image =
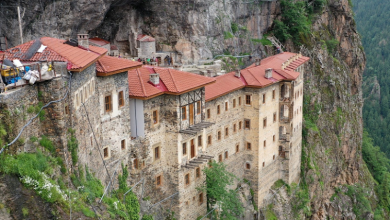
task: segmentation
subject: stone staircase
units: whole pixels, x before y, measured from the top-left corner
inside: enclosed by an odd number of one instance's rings
[[[281,43],[276,37],[272,36],[268,36],[267,39],[271,41],[271,42],[275,47],[279,48],[281,53],[283,52],[284,47]]]

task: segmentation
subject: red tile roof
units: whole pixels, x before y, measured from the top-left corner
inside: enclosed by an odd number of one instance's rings
[[[142,63],[122,58],[113,57],[105,55],[96,62],[96,68],[98,77],[99,76],[106,76],[111,75],[122,72],[125,72],[135,68],[138,68],[142,66]]]
[[[216,79],[216,83],[209,85],[205,86],[206,92],[206,101],[209,101],[244,87],[255,87],[259,88],[264,87],[283,80],[288,80],[286,81],[295,80],[299,76],[299,72],[294,72],[298,67],[310,59],[307,57],[302,57],[298,58],[297,54],[288,52],[285,52],[280,54],[266,58],[261,61],[259,67],[253,64],[246,68],[241,71],[241,77],[239,78],[235,77],[235,73],[233,72],[214,78]],[[272,77],[268,79],[265,76],[265,69],[271,68],[273,72]],[[291,62],[283,69],[283,64],[287,63],[290,58]]]
[[[141,34],[137,36],[137,40],[139,41],[146,42],[152,42],[156,40],[152,37],[147,35],[145,35]]]
[[[110,45],[110,50],[118,50],[117,46],[115,45]]]
[[[144,99],[148,99],[165,93],[168,94],[178,95],[207,85],[215,82],[215,79],[191,73],[170,69],[147,66],[142,66],[144,67],[129,71],[128,75],[129,83],[129,93],[130,97],[135,98]],[[160,86],[155,86],[149,82],[149,75],[153,73],[158,73],[160,77]]]
[[[103,46],[110,43],[110,42],[100,38],[95,37],[97,38],[89,38],[89,42],[94,44],[98,46]]]
[[[23,56],[28,50],[35,41],[30,41],[16,47],[8,49],[6,52],[6,58],[11,60],[18,59],[22,61],[50,61],[61,61],[69,63],[72,71],[80,71],[89,66],[93,63],[100,57],[108,51],[106,49],[92,46],[89,47],[89,51],[82,47],[76,47],[66,44],[64,44],[65,40],[47,37],[41,37],[41,43],[48,47],[41,53],[36,53],[29,59],[23,59]]]

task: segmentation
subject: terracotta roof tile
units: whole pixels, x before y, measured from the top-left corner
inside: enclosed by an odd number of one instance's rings
[[[141,67],[142,63],[122,58],[113,57],[105,55],[96,62],[96,69],[99,76],[99,73],[105,73],[102,75],[111,75],[116,73],[123,72],[130,70],[132,68]]]
[[[221,76],[215,77],[216,81],[217,82],[206,86],[205,89],[205,97],[206,101],[208,101],[216,98],[226,94],[244,87],[246,84],[245,80],[242,79],[235,76],[235,72],[231,72]]]
[[[137,40],[139,41],[146,42],[152,42],[156,40],[152,37],[147,35],[145,35],[141,34],[137,36]]]
[[[94,44],[98,46],[103,46],[110,43],[110,42],[100,38],[95,37],[97,38],[89,38],[89,42]]]
[[[191,73],[176,70],[172,69],[162,68],[148,66],[144,66],[138,69],[129,71],[129,96],[136,98],[150,98],[164,93],[173,94],[180,94],[184,92],[190,91],[200,87],[205,86],[211,83],[215,82],[215,79],[206,77],[199,75]],[[152,73],[158,73],[160,77],[160,86],[156,86],[152,85],[149,81],[149,75]]]
[[[84,68],[88,66],[97,60],[97,59],[108,51],[106,49],[92,46],[90,46],[90,52],[84,48],[79,47],[75,47],[67,44],[64,44],[65,40],[47,37],[41,37],[41,43],[48,47],[41,53],[36,53],[29,59],[23,59],[23,56],[28,50],[35,41],[30,41],[16,47],[8,49],[6,52],[6,59],[14,60],[15,59],[19,59],[23,61],[60,61],[67,62],[71,64],[71,70],[75,70]],[[19,50],[22,53],[18,53]]]
[[[257,87],[261,88],[283,80],[294,80],[299,76],[299,72],[293,71],[305,62],[310,59],[307,57],[301,57],[292,62],[284,69],[282,69],[283,64],[290,59],[296,55],[295,53],[285,52],[280,54],[266,58],[261,61],[259,67],[253,64],[246,68],[241,71],[241,75],[240,79],[234,76],[234,73],[229,73],[222,76],[216,77],[216,83],[206,86],[206,101],[209,101],[236,90],[241,88],[245,86]],[[272,77],[268,79],[265,76],[265,69],[271,68],[273,72]]]

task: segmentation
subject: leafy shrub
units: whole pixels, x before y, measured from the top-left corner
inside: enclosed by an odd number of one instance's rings
[[[333,53],[335,48],[338,46],[339,43],[340,42],[335,39],[331,39],[331,40],[326,41],[326,45],[328,50],[328,52],[332,54]]]
[[[40,139],[39,144],[49,151],[49,152],[54,153],[55,153],[55,147],[51,140],[46,137],[47,136],[42,135],[41,137],[41,141]]]
[[[234,36],[231,32],[225,31],[224,34],[224,39],[230,39],[234,38]]]
[[[69,150],[71,154],[73,166],[74,165],[78,162],[78,141],[75,136],[75,131],[71,129],[69,129],[69,133],[71,134],[70,138],[68,140],[68,150]]]
[[[231,28],[234,35],[239,29],[238,24],[237,24],[233,22],[231,24]]]
[[[84,215],[91,218],[95,217],[95,213],[93,211],[86,207],[82,207],[82,211]]]
[[[33,106],[29,106],[27,109],[27,113],[29,113],[30,114],[35,112],[35,107]]]

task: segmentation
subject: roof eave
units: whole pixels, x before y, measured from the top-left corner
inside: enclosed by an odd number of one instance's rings
[[[122,72],[126,72],[132,70],[142,67],[142,64],[139,65],[127,68],[125,68],[114,71],[103,72],[97,71],[96,75],[101,77],[114,75]]]

